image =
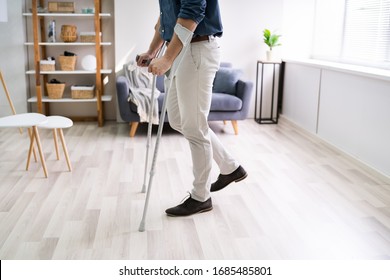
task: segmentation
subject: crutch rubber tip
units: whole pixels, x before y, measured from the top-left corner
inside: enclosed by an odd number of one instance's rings
[[[145,230],[145,224],[143,223],[141,223],[139,227],[139,232],[144,232]]]

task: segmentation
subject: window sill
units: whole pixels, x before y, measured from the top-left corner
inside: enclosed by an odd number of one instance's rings
[[[326,61],[322,60],[310,59],[291,59],[287,58],[282,60],[284,61],[282,62],[299,64],[304,65],[311,66],[319,68],[347,73],[357,75],[388,81],[390,81],[390,70],[361,66],[346,64]]]

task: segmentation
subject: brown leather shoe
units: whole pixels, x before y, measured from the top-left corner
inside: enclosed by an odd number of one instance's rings
[[[204,202],[202,202],[192,199],[191,196],[190,197],[183,202],[183,203],[176,206],[168,209],[165,211],[168,216],[178,217],[181,216],[187,216],[212,210],[213,209],[212,205],[212,201],[211,198],[210,198]]]
[[[215,192],[221,190],[234,181],[234,182],[238,182],[244,179],[248,176],[247,172],[244,170],[242,166],[239,166],[235,171],[227,175],[222,175],[221,173],[218,177],[217,181],[211,184],[210,192]]]

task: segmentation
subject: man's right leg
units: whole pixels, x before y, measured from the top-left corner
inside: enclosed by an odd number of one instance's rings
[[[238,162],[237,162],[225,148],[213,131],[209,128],[209,132],[211,140],[213,152],[213,158],[217,164],[220,170],[221,175],[222,174],[229,174],[236,170],[239,166]]]

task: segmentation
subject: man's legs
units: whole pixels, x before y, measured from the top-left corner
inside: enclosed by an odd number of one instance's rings
[[[191,197],[196,200],[203,202],[210,198],[210,190],[211,180],[210,175],[213,156],[224,175],[232,172],[238,167],[238,163],[228,154],[216,136],[208,125],[207,119],[211,103],[212,88],[215,74],[219,67],[220,53],[219,47],[217,42],[213,40],[210,42],[206,41],[191,44],[179,67],[175,77],[169,90],[168,101],[167,105],[170,125],[175,129],[182,133],[189,142],[192,156],[193,166],[193,171],[195,179],[193,183],[194,187],[191,192]]]
[[[207,61],[202,61],[202,54],[207,51],[201,45],[205,44],[210,42],[192,43],[191,44],[176,73],[168,99],[168,113],[171,126],[175,129],[182,133],[189,142],[192,158],[194,178],[193,187],[191,193],[191,197],[196,200],[201,201],[205,201],[210,197],[209,186],[211,185],[210,176],[212,164],[212,150],[207,119],[208,114],[211,103],[211,89],[213,80],[218,66],[219,52],[216,53],[217,57],[213,58],[212,64]]]
[[[239,167],[239,165],[235,159],[229,154],[213,131],[209,128],[209,132],[212,145],[213,153],[213,157],[219,168],[221,174],[229,174],[231,173]]]

